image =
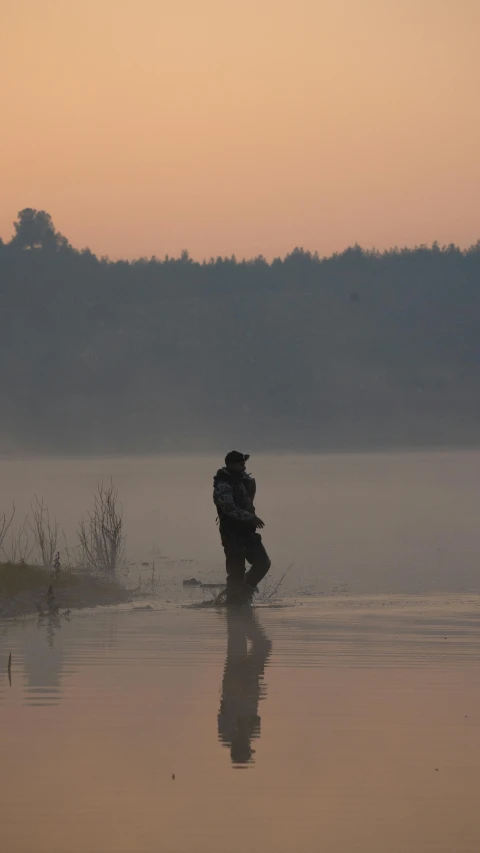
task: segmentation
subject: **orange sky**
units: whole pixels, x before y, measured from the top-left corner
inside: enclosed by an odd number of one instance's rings
[[[480,238],[480,49],[480,0],[41,0],[0,0],[0,73],[2,78],[0,153],[0,236],[10,238],[16,212],[27,205],[47,210],[73,245],[113,257],[176,254],[186,247],[195,258],[235,253],[239,257],[263,253],[269,258],[299,245],[327,254],[355,242],[379,248],[437,240],[468,245]]]

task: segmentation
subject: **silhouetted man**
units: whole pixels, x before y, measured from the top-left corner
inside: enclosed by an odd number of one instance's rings
[[[213,497],[218,513],[220,533],[226,559],[227,583],[227,602],[238,602],[251,599],[258,584],[270,569],[271,562],[263,545],[261,536],[256,530],[264,528],[264,523],[256,514],[253,501],[256,493],[256,484],[254,479],[246,473],[246,462],[250,457],[237,451],[231,451],[225,458],[225,466],[218,471],[214,478],[214,488]],[[246,572],[245,560],[249,562],[252,567]]]

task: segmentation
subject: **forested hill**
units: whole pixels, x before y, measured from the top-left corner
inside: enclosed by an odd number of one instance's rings
[[[132,452],[231,449],[275,449],[296,450],[476,444],[480,434],[480,243],[464,253],[454,246],[394,250],[380,254],[355,247],[325,259],[299,249],[269,264],[261,257],[246,261],[222,258],[194,263],[185,252],[180,259],[112,261],[73,249],[44,213],[30,210],[20,212],[14,239],[0,245],[1,335],[0,452]]]

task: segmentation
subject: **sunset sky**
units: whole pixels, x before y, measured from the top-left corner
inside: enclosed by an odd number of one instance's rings
[[[480,238],[480,0],[41,0],[0,0],[0,70],[2,82],[0,153],[0,237],[10,239],[17,211],[27,206],[48,210],[57,228],[74,244],[114,258],[174,254],[185,248],[197,259],[219,255],[282,255],[297,245],[327,254],[357,242],[366,247],[382,248],[434,241],[468,245]]]

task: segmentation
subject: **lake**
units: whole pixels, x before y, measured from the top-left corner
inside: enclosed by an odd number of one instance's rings
[[[248,463],[258,482],[257,510],[266,523],[264,541],[271,556],[275,576],[292,566],[285,581],[288,592],[324,594],[341,587],[352,592],[480,591],[478,556],[480,549],[480,452],[457,452],[353,454],[329,454],[313,456],[257,456]],[[212,500],[212,477],[222,460],[194,456],[68,460],[0,460],[3,512],[15,501],[18,520],[27,512],[33,495],[43,496],[71,544],[80,519],[91,507],[96,483],[114,478],[124,510],[128,558],[136,563],[153,561],[169,577],[168,565],[174,560],[173,578],[198,572],[203,579],[223,578],[223,562]]]
[[[480,819],[477,802],[480,767],[479,608],[477,492],[480,472],[479,452],[420,453],[253,457],[250,466],[258,481],[257,510],[266,522],[264,541],[273,559],[273,583],[289,568],[278,595],[250,609],[233,611],[202,606],[204,593],[181,585],[185,577],[222,580],[223,566],[211,497],[211,479],[218,462],[208,457],[1,461],[3,508],[15,499],[19,518],[34,494],[43,495],[70,540],[99,479],[115,479],[124,508],[128,560],[145,578],[145,596],[132,604],[81,611],[41,622],[35,617],[0,624],[0,809],[3,849],[9,853],[240,853],[248,852],[358,853],[479,853]],[[154,562],[157,582],[152,591],[146,585]]]

